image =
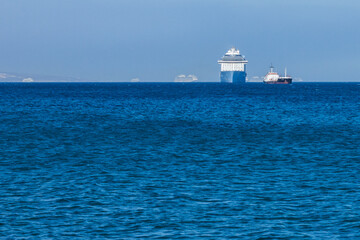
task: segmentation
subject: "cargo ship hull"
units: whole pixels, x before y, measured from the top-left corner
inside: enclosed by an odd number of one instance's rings
[[[292,84],[292,78],[286,77],[288,78],[281,78],[281,77],[275,81],[264,81],[264,83],[269,84]]]

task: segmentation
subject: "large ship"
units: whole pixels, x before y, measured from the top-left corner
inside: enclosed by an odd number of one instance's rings
[[[288,76],[287,77],[287,72],[285,67],[285,73],[284,77],[281,77],[278,73],[274,72],[274,68],[271,64],[270,69],[270,73],[269,71],[265,77],[263,82],[267,84],[291,84],[292,82],[292,77]]]
[[[218,62],[221,66],[220,81],[223,83],[245,83],[247,74],[246,73],[246,65],[248,62],[245,58],[245,57],[241,55],[239,50],[235,48],[231,48]]]

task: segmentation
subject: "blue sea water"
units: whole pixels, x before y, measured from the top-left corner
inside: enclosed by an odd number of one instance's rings
[[[132,83],[0,83],[0,239],[232,239],[360,239],[360,85],[356,83],[296,83],[292,85],[276,85],[252,84],[240,85],[209,83]]]

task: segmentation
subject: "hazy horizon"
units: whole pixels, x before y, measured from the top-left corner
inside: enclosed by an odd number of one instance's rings
[[[50,1],[42,0],[0,0],[2,11],[0,18],[0,72],[32,74],[46,76],[68,77],[72,81],[76,79],[92,81],[129,81],[137,78],[143,82],[171,82],[180,74],[188,75],[193,74],[202,82],[218,82],[220,68],[217,62],[232,45],[239,49],[249,62],[247,68],[249,77],[265,75],[271,62],[275,65],[281,74],[286,66],[289,74],[306,82],[360,81],[357,70],[360,68],[359,49],[360,30],[358,29],[360,2],[352,0],[338,1],[333,0],[303,1],[265,0],[260,3],[249,0],[202,1],[128,0],[119,1],[115,0],[54,0]]]

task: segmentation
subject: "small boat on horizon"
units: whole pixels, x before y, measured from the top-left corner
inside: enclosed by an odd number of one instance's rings
[[[270,69],[270,73],[269,71],[265,77],[263,82],[267,84],[291,84],[292,82],[292,78],[291,76],[287,76],[287,70],[285,67],[285,73],[284,77],[281,77],[278,73],[274,72],[274,68],[271,64]]]

